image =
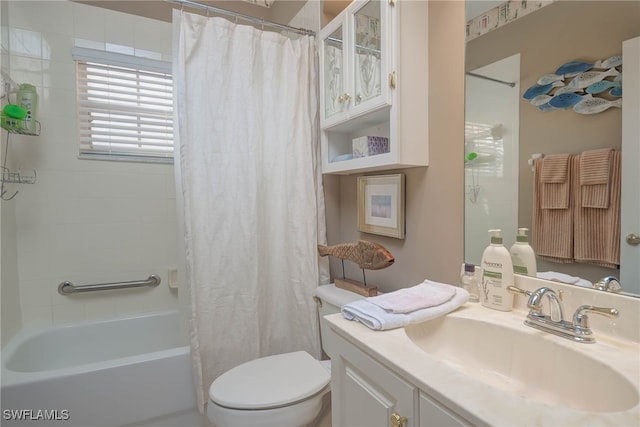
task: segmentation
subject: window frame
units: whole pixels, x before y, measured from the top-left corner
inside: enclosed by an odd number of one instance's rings
[[[173,89],[172,62],[78,47],[73,47],[72,52],[75,68],[77,105],[76,110],[79,159],[170,164],[174,163]],[[92,115],[105,118],[98,124],[92,122]],[[95,85],[96,95],[92,100],[89,85]],[[152,86],[165,86],[154,94]],[[102,78],[106,78],[106,82],[98,82]],[[123,75],[121,80],[114,75]],[[91,73],[86,67],[95,69]],[[136,151],[136,144],[141,151]],[[121,99],[117,99],[119,91]],[[158,138],[152,138],[155,134]]]

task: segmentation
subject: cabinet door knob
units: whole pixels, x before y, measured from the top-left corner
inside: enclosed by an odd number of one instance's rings
[[[626,236],[626,242],[630,245],[636,246],[640,244],[640,236],[637,235],[632,233]]]
[[[407,420],[407,418],[402,416],[397,413],[393,412],[390,418],[391,424],[392,427],[403,427],[405,423]]]
[[[351,98],[351,96],[347,93],[344,94],[339,96],[338,99],[339,102],[342,103],[348,102]]]

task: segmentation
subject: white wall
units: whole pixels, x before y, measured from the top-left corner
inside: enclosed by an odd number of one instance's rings
[[[170,61],[171,47],[171,24],[68,1],[9,1],[10,73],[14,81],[36,85],[39,96],[38,118],[43,128],[39,137],[11,135],[9,153],[15,167],[37,170],[37,182],[33,185],[9,186],[20,191],[12,202],[15,213],[15,225],[20,302],[23,326],[58,323],[87,319],[97,319],[177,307],[177,295],[167,288],[167,269],[177,265],[177,233],[173,166],[78,160],[75,112],[74,64],[71,58],[71,47],[78,46],[114,51]],[[99,292],[81,295],[62,296],[57,293],[57,285],[66,279],[77,285],[142,279],[153,273],[161,275],[163,283],[156,288]]]

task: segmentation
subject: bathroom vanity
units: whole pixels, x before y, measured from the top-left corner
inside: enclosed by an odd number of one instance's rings
[[[325,317],[330,327],[332,353],[332,414],[334,426],[449,426],[518,425],[563,426],[580,425],[625,426],[640,425],[640,347],[637,328],[640,299],[611,293],[604,299],[619,310],[620,316],[615,321],[592,314],[592,326],[596,342],[591,344],[579,343],[526,326],[523,322],[527,314],[526,299],[517,294],[514,312],[500,312],[469,303],[449,315],[422,323],[387,331],[374,331],[356,322],[347,321],[338,314]],[[590,298],[598,298],[602,306],[603,295],[591,296],[597,291],[518,276],[515,286],[533,291],[543,286],[551,287],[563,297],[566,317],[578,306],[591,303]]]

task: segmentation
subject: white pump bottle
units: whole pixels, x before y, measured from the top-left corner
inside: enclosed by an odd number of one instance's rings
[[[509,252],[502,244],[501,229],[492,229],[488,231],[491,235],[491,244],[487,247],[483,253],[481,264],[483,271],[481,289],[481,301],[483,306],[494,309],[504,311],[511,311],[513,306],[513,294],[507,290],[507,287],[514,284],[513,266]]]
[[[510,253],[513,265],[514,273],[526,275],[535,277],[537,273],[536,257],[533,248],[528,244],[527,228],[518,228],[518,233],[516,237],[516,241],[510,250]]]

